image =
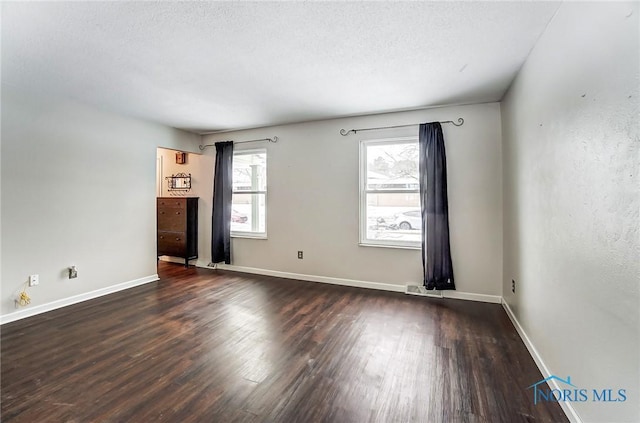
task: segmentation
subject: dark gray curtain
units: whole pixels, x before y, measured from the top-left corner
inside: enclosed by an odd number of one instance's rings
[[[232,175],[233,141],[215,143],[216,153],[216,157],[214,181],[213,207],[212,218],[212,243],[211,247],[212,255],[212,263],[218,263],[223,261],[229,265],[231,261],[231,244],[230,240],[232,203]]]
[[[448,211],[447,178],[446,158],[444,140],[441,125],[437,122],[420,124],[419,133],[419,164],[420,194],[423,232],[422,237],[422,257],[424,273],[424,286],[429,290],[455,290],[453,271],[450,250]]]

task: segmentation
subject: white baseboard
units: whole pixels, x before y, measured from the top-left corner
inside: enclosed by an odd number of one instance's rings
[[[159,259],[161,261],[182,264],[184,265],[185,260],[182,258],[170,256],[160,256]],[[189,260],[189,265],[194,265],[198,267],[203,267],[198,264],[202,264],[200,260],[198,259],[193,259]]]
[[[210,260],[198,259],[195,264],[197,268],[198,267],[212,269],[213,269],[213,267],[208,265],[210,264]]]
[[[405,286],[375,282],[364,281],[348,279],[302,274],[286,272],[265,269],[223,264],[218,264],[216,268],[223,270],[277,277],[283,278],[325,283],[337,285],[365,288],[396,292],[405,292]]]
[[[539,353],[522,327],[506,301],[502,300],[502,305],[517,331],[519,335],[540,371],[545,379],[552,375]],[[558,403],[561,407],[569,420],[573,423],[582,423],[582,421],[575,410],[571,403],[564,401],[559,401]],[[563,388],[559,386],[557,380],[552,379],[547,382],[550,385],[551,389],[562,390]]]
[[[217,269],[232,271],[291,279],[347,286],[405,293],[406,289],[406,285],[400,285],[358,280],[303,274],[240,266],[221,264],[217,264]],[[433,291],[436,292],[441,292],[443,298],[460,299],[500,304],[502,300],[501,296],[496,296],[454,291]],[[203,262],[198,261],[195,266],[212,269],[208,265]]]
[[[443,290],[442,293],[444,298],[456,299],[474,301],[482,302],[499,304],[503,301],[501,296],[482,294],[472,293],[450,290]]]
[[[57,309],[113,293],[130,288],[159,280],[158,274],[152,275],[100,289],[80,294],[70,297],[58,300],[44,304],[31,307],[27,307],[17,311],[0,316],[0,325],[29,317]]]

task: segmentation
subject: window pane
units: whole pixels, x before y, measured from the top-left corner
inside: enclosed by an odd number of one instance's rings
[[[266,152],[262,151],[249,153],[235,152],[233,159],[233,191],[266,191]]]
[[[389,193],[371,194],[366,194],[366,238],[369,240],[379,241],[412,242],[421,243],[421,229],[422,225],[421,218],[419,193]]]
[[[265,233],[266,211],[266,194],[240,194],[234,193],[232,201],[231,232],[248,232]]]
[[[367,166],[367,175],[366,188],[369,190],[383,190],[387,189],[392,190],[413,190],[418,189],[418,142],[403,142],[390,144],[381,143],[366,146]]]

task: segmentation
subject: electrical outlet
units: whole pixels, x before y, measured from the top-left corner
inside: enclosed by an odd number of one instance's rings
[[[515,280],[512,280],[512,293],[515,293],[515,288],[516,290],[515,285]]]
[[[29,276],[29,287],[39,285],[39,275],[35,274]]]
[[[298,251],[298,259],[303,259],[303,251]]]

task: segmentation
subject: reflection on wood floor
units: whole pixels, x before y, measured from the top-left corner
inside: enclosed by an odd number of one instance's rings
[[[2,421],[9,422],[388,422],[557,422],[568,421],[556,403],[534,405],[532,393],[525,388],[543,378],[500,305],[475,302],[414,297],[400,294],[196,268],[159,262],[160,281],[2,326],[1,351]]]

